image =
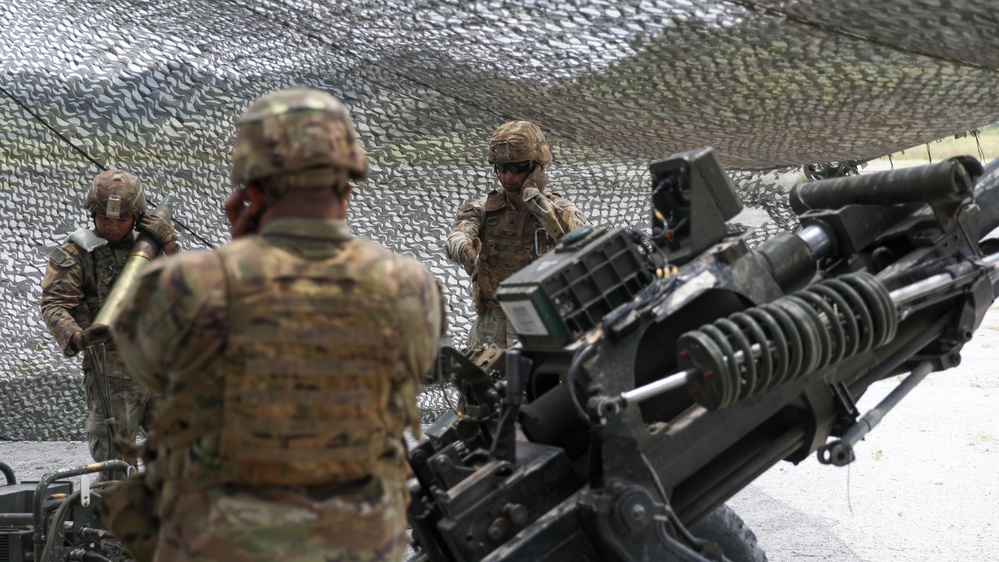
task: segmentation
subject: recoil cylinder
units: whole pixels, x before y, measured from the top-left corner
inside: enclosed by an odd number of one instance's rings
[[[898,327],[898,313],[887,288],[870,274],[860,272],[829,279],[766,304],[735,313],[682,335],[678,342],[678,364],[683,368],[696,370],[696,374],[687,378],[686,388],[698,403],[708,409],[722,408],[852,356],[882,345],[894,338]]]

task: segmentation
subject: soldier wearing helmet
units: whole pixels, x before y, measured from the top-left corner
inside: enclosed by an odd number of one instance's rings
[[[135,239],[135,230],[148,232],[168,254],[177,250],[176,233],[170,225],[158,217],[146,214],[147,206],[142,184],[134,174],[120,170],[109,170],[98,174],[83,201],[94,222],[94,228],[81,228],[71,234],[62,246],[51,253],[42,285],[41,311],[43,319],[65,356],[74,356],[83,351],[89,340],[90,326],[110,292],[129,255]],[[139,426],[146,427],[152,413],[149,393],[136,382],[126,369],[114,346],[109,345],[105,360],[112,412],[117,434],[133,442]],[[85,354],[83,362],[85,396],[89,412],[86,430],[91,455],[97,462],[112,458],[104,411],[100,401],[95,359]]]
[[[144,383],[164,397],[149,440],[158,443],[143,486],[154,491],[161,524],[149,544],[128,546],[138,560],[155,549],[155,560],[401,560],[406,548],[404,427],[420,433],[416,393],[437,351],[444,326],[441,292],[433,276],[419,263],[352,235],[346,221],[352,181],[367,177],[367,160],[344,105],[328,94],[309,88],[294,88],[263,95],[238,118],[231,177],[235,188],[224,204],[234,239],[215,251],[188,253],[150,266],[111,329],[126,361]],[[120,525],[133,525],[137,518],[113,512],[108,521],[118,537]]]
[[[516,335],[495,298],[495,292],[502,281],[518,270],[532,262],[559,242],[565,234],[587,223],[581,210],[567,199],[557,194],[545,192],[545,166],[552,162],[551,151],[543,133],[537,125],[527,121],[511,121],[500,126],[492,135],[488,149],[488,159],[503,189],[490,192],[480,199],[462,204],[459,208],[445,246],[449,259],[461,265],[472,278],[472,295],[477,315],[469,336],[469,348],[477,348],[494,344],[502,349],[513,345]]]

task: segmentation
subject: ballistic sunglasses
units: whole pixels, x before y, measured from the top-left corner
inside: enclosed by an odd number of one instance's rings
[[[527,172],[530,168],[532,164],[531,160],[522,162],[508,163],[500,163],[494,164],[494,169],[497,174],[511,172],[515,174],[519,174]]]

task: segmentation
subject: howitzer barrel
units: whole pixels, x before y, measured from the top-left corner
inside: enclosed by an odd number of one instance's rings
[[[861,175],[806,182],[795,185],[788,196],[791,209],[800,214],[810,210],[837,209],[849,205],[892,205],[902,203],[950,201],[958,202],[971,195],[975,180],[982,175],[983,167],[979,161],[966,155],[946,159],[936,164]]]
[[[118,276],[111,291],[93,323],[94,326],[108,326],[119,311],[129,290],[143,271],[162,249],[152,236],[143,232],[138,236],[124,267]],[[172,218],[172,196],[167,196],[151,213],[169,223]]]

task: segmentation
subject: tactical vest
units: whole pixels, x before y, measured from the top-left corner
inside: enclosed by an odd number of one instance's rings
[[[85,329],[91,325],[111,291],[131,252],[131,244],[126,242],[113,249],[109,243],[95,247],[88,252],[85,247],[72,242],[80,248],[83,286],[80,288],[84,296],[81,304],[70,312],[81,329]],[[113,347],[107,357],[108,377],[127,377],[123,362]],[[90,356],[84,353],[83,369],[89,369],[93,366]]]
[[[473,296],[479,315],[489,306],[496,306],[495,293],[500,283],[514,273],[534,261],[554,244],[541,223],[533,214],[526,210],[520,211],[507,204],[503,192],[492,192],[487,198],[479,234],[482,244],[476,274],[473,280]]]
[[[122,270],[130,254],[131,248],[127,246],[113,250],[109,244],[95,248],[90,254],[91,260],[87,261],[89,268],[84,266],[84,271],[91,270],[85,274],[85,286],[92,283],[93,290],[84,289],[86,306],[91,315],[88,324],[96,317],[111,291],[115,281]]]
[[[387,413],[394,376],[400,363],[397,309],[399,285],[398,270],[391,258],[391,275],[375,279],[365,270],[364,243],[354,240],[345,245],[343,252],[328,260],[307,260],[270,245],[251,240],[231,243],[217,250],[227,279],[229,316],[227,345],[214,377],[221,381],[222,405],[221,427],[210,430],[218,435],[218,467],[216,475],[209,475],[199,484],[228,483],[248,486],[275,485],[280,486],[345,485],[371,475],[402,476],[403,456],[399,439],[404,427]]]

